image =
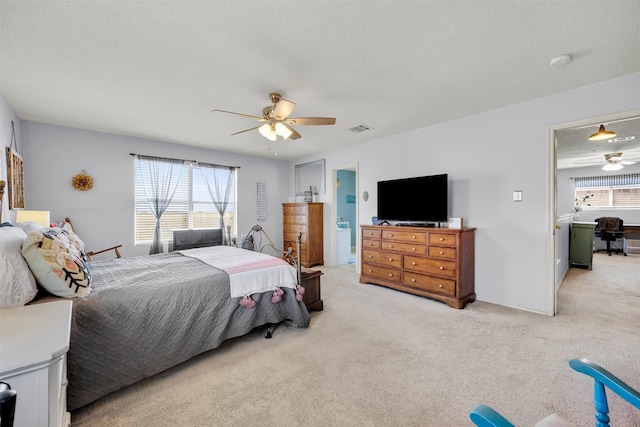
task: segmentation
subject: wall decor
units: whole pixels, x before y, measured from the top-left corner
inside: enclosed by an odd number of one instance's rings
[[[364,201],[367,201],[369,197],[369,193],[366,191],[364,191],[362,197]]]
[[[83,171],[72,178],[72,183],[73,187],[81,191],[87,191],[93,188],[93,178],[87,174],[85,170],[81,170]]]
[[[6,182],[4,180],[0,180],[0,223],[2,223],[2,215],[3,197],[4,195]]]
[[[295,166],[296,192],[296,196],[303,196],[305,191],[309,191],[310,186],[314,188],[313,193],[316,194],[325,194],[325,159],[318,160],[298,165]]]
[[[9,147],[7,151],[8,176],[9,186],[8,196],[9,200],[9,209],[25,209],[24,184],[24,165],[22,157],[14,150]]]
[[[262,221],[266,220],[266,204],[267,202],[266,183],[261,182],[257,182],[257,220]]]

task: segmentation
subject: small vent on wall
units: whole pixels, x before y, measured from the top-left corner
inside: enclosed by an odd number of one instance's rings
[[[353,132],[359,133],[371,130],[373,129],[372,127],[362,124],[361,124],[351,128],[349,129]]]

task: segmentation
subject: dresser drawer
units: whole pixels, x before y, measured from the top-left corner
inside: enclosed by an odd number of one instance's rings
[[[456,262],[443,260],[432,259],[405,255],[404,258],[404,269],[413,271],[450,277],[456,277]]]
[[[381,243],[381,249],[384,250],[392,251],[410,254],[422,255],[426,255],[426,246],[407,243],[392,242],[383,240]]]
[[[366,229],[362,231],[362,238],[365,239],[380,239],[381,235],[381,231],[379,230],[372,230]]]
[[[291,218],[291,222],[289,222],[285,220],[283,227],[283,231],[286,233],[299,233],[297,232],[306,233],[307,231],[307,227],[306,225],[294,224],[293,221],[293,217],[288,217]]]
[[[292,216],[295,214],[295,210],[293,206],[284,206],[283,209],[283,214],[285,217],[288,216]]]
[[[285,241],[284,244],[284,248],[285,252],[290,246],[294,252],[296,249],[296,241]],[[306,243],[302,242],[301,242],[300,246],[300,250],[302,251],[306,251],[307,250],[307,246]]]
[[[410,287],[449,296],[455,297],[456,284],[455,280],[446,279],[405,271],[403,279],[403,284]]]
[[[382,279],[396,282],[401,283],[401,269],[397,268],[384,267],[371,264],[364,262],[363,263],[362,275]]]
[[[457,242],[457,237],[455,234],[437,233],[429,233],[429,244],[433,245],[437,245],[456,246]]]
[[[362,248],[365,249],[380,249],[380,241],[378,240],[363,239],[362,242]]]
[[[300,205],[298,206],[294,206],[294,211],[295,215],[307,215],[307,206],[305,205]]]
[[[395,267],[400,268],[402,265],[402,255],[400,254],[367,250],[363,250],[363,260],[368,263],[372,263],[379,264],[391,267]]]
[[[457,252],[456,248],[452,248],[433,246],[429,246],[428,253],[429,256],[439,258],[456,259],[457,257]]]
[[[284,235],[284,239],[287,243],[291,243],[295,248],[295,243],[297,240],[297,233],[291,233],[285,232]],[[304,232],[301,235],[301,242],[306,244],[307,240],[307,236]]]
[[[411,232],[391,230],[383,230],[382,233],[382,240],[388,240],[419,243],[425,244],[427,241],[425,232]]]
[[[307,224],[307,216],[301,215],[295,215],[294,218],[294,223],[297,224]]]

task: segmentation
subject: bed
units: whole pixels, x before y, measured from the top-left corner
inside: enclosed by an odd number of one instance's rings
[[[281,259],[254,251],[226,246],[215,246],[154,255],[86,262],[86,274],[90,275],[90,282],[84,290],[79,279],[77,287],[85,293],[74,298],[70,348],[68,354],[68,385],[67,394],[68,410],[73,411],[110,393],[179,364],[199,354],[217,347],[225,340],[244,335],[259,326],[289,321],[301,328],[309,327],[310,316],[302,300],[304,289],[299,286],[296,269]],[[46,295],[29,303],[42,302],[55,297]],[[31,234],[24,240],[22,252],[30,245]],[[34,273],[38,270],[29,262],[29,267]],[[62,237],[74,237],[63,231]]]

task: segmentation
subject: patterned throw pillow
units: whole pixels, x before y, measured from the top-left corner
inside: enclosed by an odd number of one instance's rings
[[[43,228],[43,229],[31,232],[23,243],[22,252],[39,284],[49,292],[60,297],[82,297],[88,294],[91,277],[87,265],[84,244],[75,234],[59,228]]]

